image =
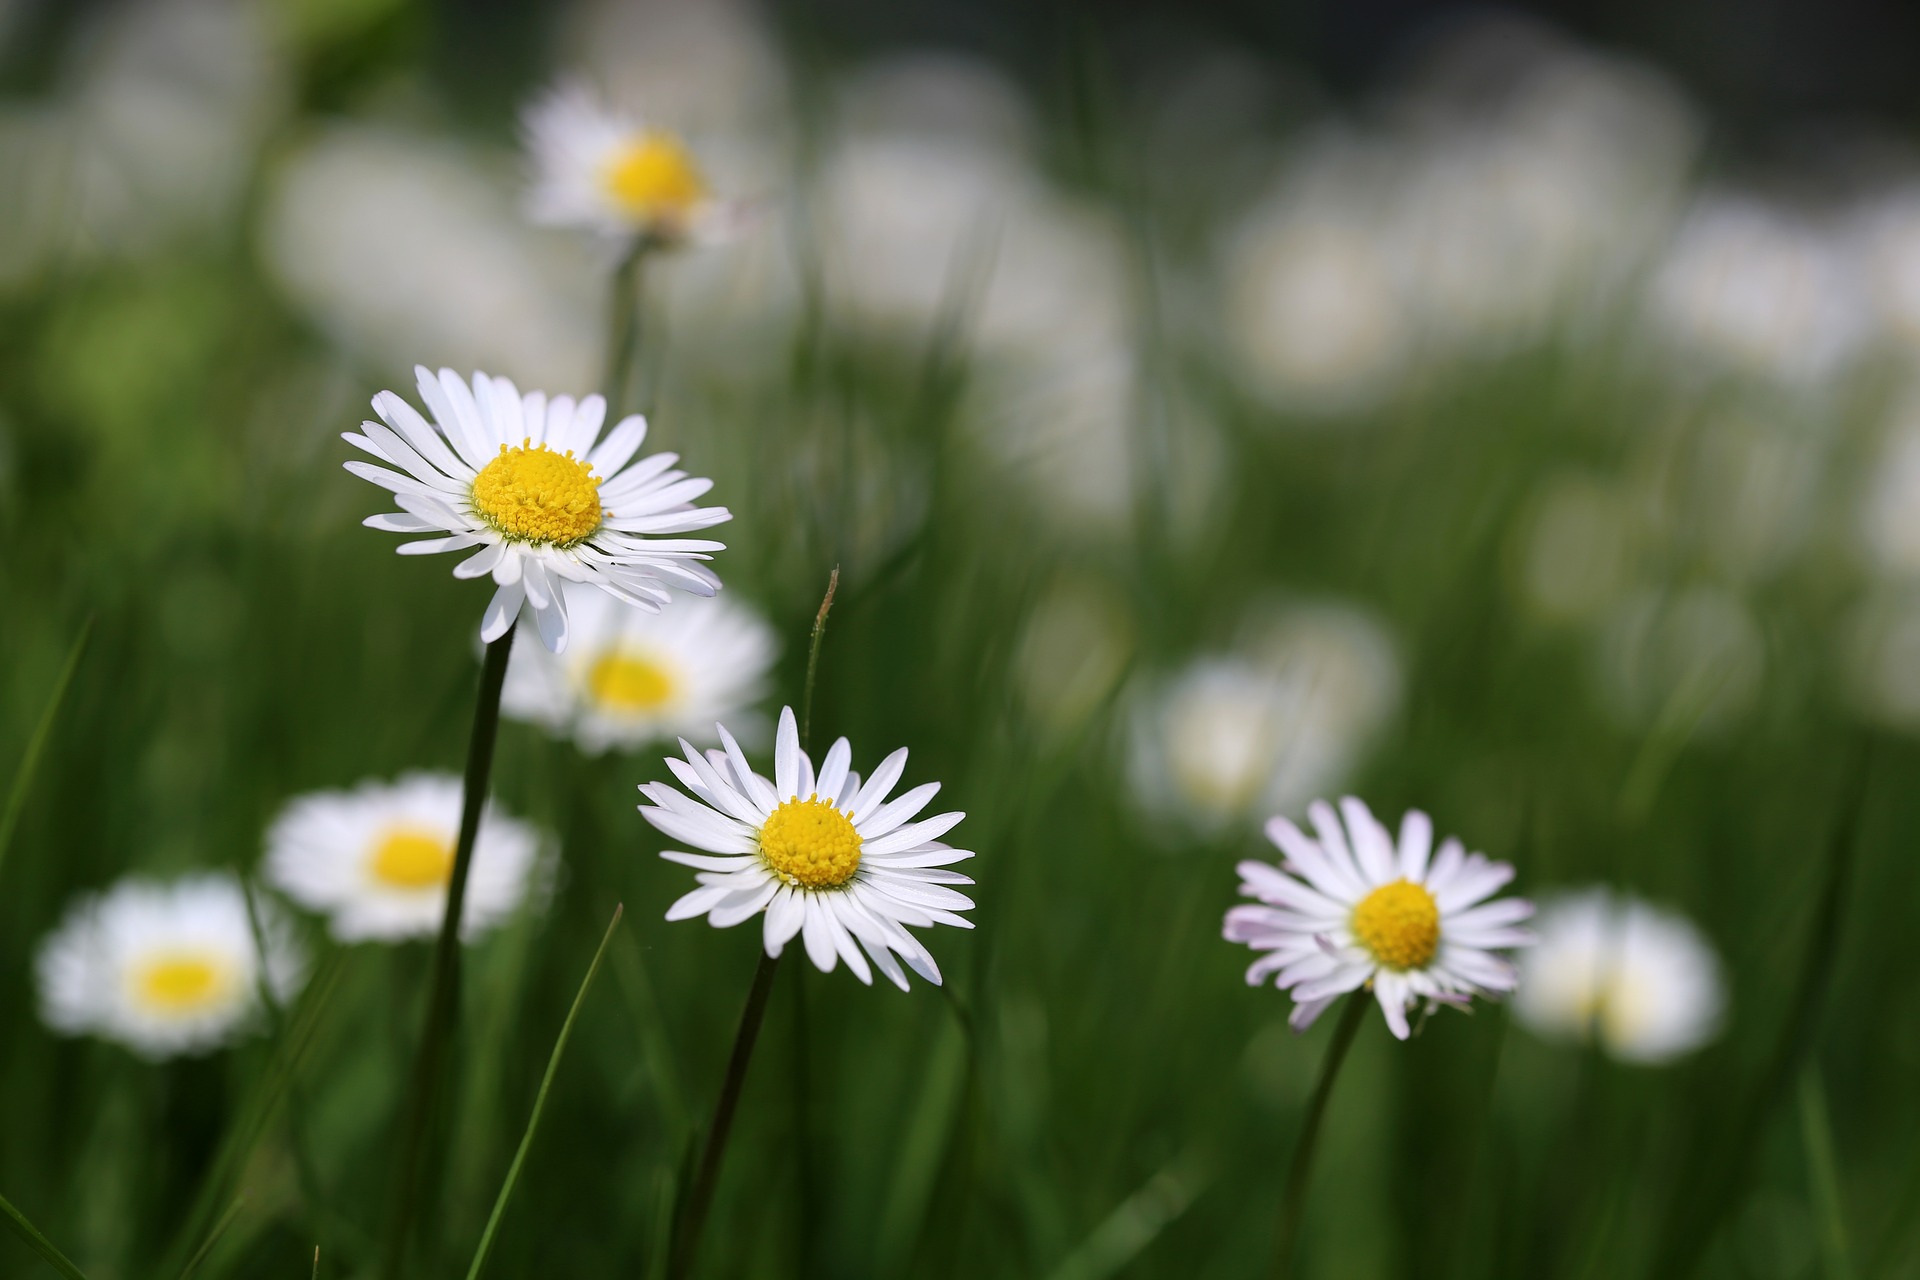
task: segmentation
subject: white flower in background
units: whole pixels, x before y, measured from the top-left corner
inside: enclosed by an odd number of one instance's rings
[[[1910,391],[1889,422],[1877,464],[1870,470],[1867,491],[1860,507],[1861,533],[1871,560],[1880,571],[1896,578],[1920,579],[1920,391]]]
[[[738,219],[731,205],[716,199],[688,149],[677,136],[599,101],[582,86],[570,85],[554,89],[528,107],[522,121],[533,174],[527,202],[531,218],[544,225],[583,228],[618,238],[639,237],[655,245],[668,246],[723,237]]]
[[[965,815],[955,812],[913,821],[938,791],[939,783],[924,784],[888,801],[908,758],[904,748],[888,756],[865,783],[850,768],[851,748],[844,737],[833,744],[817,772],[801,747],[790,707],[779,718],[773,781],[753,773],[732,734],[718,728],[725,749],[703,753],[683,742],[684,760],[670,757],[665,762],[693,798],[661,782],[640,788],[652,803],[639,811],[659,831],[706,853],[665,850],[661,857],[697,868],[700,887],[677,900],[666,914],[669,921],[705,916],[714,927],[731,927],[763,913],[765,953],[775,957],[798,934],[815,966],[829,973],[841,959],[864,984],[872,981],[868,960],[904,991],[909,984],[897,958],[931,983],[942,982],[932,955],[907,929],[941,923],[971,929],[972,923],[955,912],[972,909],[973,902],[951,886],[973,883],[947,867],[974,855],[939,842]]]
[[[1400,676],[1391,641],[1371,617],[1339,605],[1316,605],[1289,609],[1264,628],[1265,633],[1238,652],[1200,657],[1169,677],[1149,678],[1137,690],[1128,730],[1128,767],[1135,797],[1151,813],[1176,818],[1186,826],[1211,834],[1298,805],[1345,780],[1380,725],[1398,703]]]
[[[1057,739],[1080,727],[1103,703],[1123,674],[1132,649],[1134,625],[1122,599],[1107,585],[1097,580],[1068,578],[1054,585],[1035,603],[1022,628],[1013,663],[1014,687],[1024,708],[1047,734]]]
[[[1601,687],[1607,708],[1623,725],[1641,730],[1659,724],[1678,730],[1709,732],[1725,730],[1750,712],[1762,689],[1766,672],[1766,640],[1745,602],[1733,592],[1717,586],[1695,586],[1670,593],[1648,588],[1627,598],[1605,622],[1597,651]]]
[[[259,1010],[262,979],[281,1002],[297,993],[305,974],[304,958],[286,918],[271,902],[255,897],[254,908],[266,952],[263,960],[242,885],[229,874],[203,873],[168,882],[129,876],[104,893],[80,898],[38,949],[36,965],[42,1019],[57,1032],[112,1040],[151,1060],[204,1053],[228,1043],[252,1025]]]
[[[1910,359],[1920,354],[1920,182],[1911,181],[1869,202],[1856,216],[1856,227],[1863,263],[1863,271],[1871,289],[1883,334]]]
[[[572,635],[565,655],[554,655],[540,647],[518,646],[512,653],[502,696],[503,713],[572,737],[583,750],[595,753],[681,737],[704,743],[718,743],[712,729],[717,720],[738,720],[765,692],[767,676],[780,648],[771,627],[755,612],[725,596],[688,600],[657,614],[634,609],[597,590],[574,583],[562,583]]]
[[[1532,934],[1518,926],[1533,914],[1532,903],[1514,898],[1487,900],[1513,878],[1513,867],[1467,851],[1451,836],[1432,851],[1432,825],[1426,814],[1410,809],[1403,819],[1397,843],[1360,800],[1343,798],[1339,815],[1322,800],[1307,809],[1318,838],[1310,838],[1283,816],[1269,821],[1266,834],[1286,855],[1279,867],[1251,859],[1238,864],[1242,891],[1262,904],[1234,906],[1225,914],[1224,936],[1262,953],[1246,972],[1249,986],[1271,981],[1296,1001],[1290,1024],[1302,1031],[1341,995],[1369,986],[1396,1038],[1410,1037],[1407,1010],[1421,1001],[1465,1007],[1472,997],[1511,992],[1517,979],[1514,967],[1498,952],[1532,943]]]
[[[1539,943],[1520,960],[1520,983],[1513,1002],[1517,1018],[1536,1033],[1549,1038],[1597,1042],[1609,1056],[1636,1063],[1665,1063],[1710,1042],[1720,1028],[1724,999],[1720,965],[1712,947],[1692,923],[1679,914],[1597,888],[1543,902],[1535,927]]]
[[[1533,613],[1543,621],[1553,623],[1582,622],[1600,616],[1632,587],[1637,542],[1634,503],[1624,486],[1595,474],[1571,473],[1550,478],[1541,487],[1517,529],[1519,541],[1512,563],[1517,591]]]
[[[1749,197],[1719,196],[1703,200],[1686,219],[1648,286],[1653,331],[1665,349],[1688,372],[1700,364],[1774,385],[1806,390],[1822,387],[1852,364],[1870,333],[1871,301],[1849,243],[1830,229]]]
[[[757,6],[736,0],[587,0],[559,13],[560,65],[574,66],[617,101],[642,101],[705,137],[763,138],[791,122],[791,97],[779,48]]]
[[[365,525],[390,532],[444,535],[402,544],[402,555],[478,549],[453,570],[457,578],[491,575],[498,587],[483,616],[481,638],[492,643],[515,623],[524,605],[531,609],[542,641],[557,654],[567,645],[568,621],[562,581],[587,582],[631,606],[656,611],[671,600],[670,586],[708,597],[718,590],[719,579],[698,563],[725,544],[659,536],[701,530],[731,518],[727,509],[691,505],[712,483],[671,468],[678,455],[661,453],[631,463],[646,434],[646,419],[632,414],[600,438],[606,405],[598,394],[580,400],[531,391],[523,397],[509,380],[475,372],[471,387],[448,368],[436,375],[417,367],[417,386],[434,419],[432,426],[399,395],[384,391],[371,402],[384,423],[362,422],[363,434],[345,433],[346,441],[400,470],[350,460],[347,470],[395,493],[402,511],[368,518]]]
[[[330,931],[340,942],[391,941],[435,936],[442,925],[461,817],[462,781],[453,775],[412,772],[392,782],[367,781],[353,789],[310,793],[290,801],[268,831],[264,876],[297,904],[328,917]],[[490,801],[484,809],[471,858],[461,921],[462,938],[469,941],[506,920],[530,898],[544,891],[541,837],[533,827],[504,815]]]
[[[527,224],[516,205],[516,178],[511,161],[437,139],[360,126],[332,126],[297,148],[268,176],[260,238],[269,272],[297,306],[334,340],[379,371],[398,375],[394,352],[411,352],[430,367],[489,368],[531,385],[578,386],[600,376],[602,272],[586,242],[548,234]]]

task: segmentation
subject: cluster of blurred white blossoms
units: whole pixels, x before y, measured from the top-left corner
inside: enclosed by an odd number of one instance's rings
[[[400,940],[435,936],[443,922],[461,817],[462,779],[448,774],[413,773],[390,782],[368,781],[351,790],[308,793],[290,802],[268,830],[263,876],[299,906],[326,916],[331,934],[342,943]],[[552,870],[540,833],[489,804],[483,810],[472,853],[461,924],[462,937],[469,941],[504,922],[524,905],[543,902]]]
[[[1145,676],[1134,689],[1127,729],[1128,770],[1134,797],[1150,814],[1203,834],[1229,831],[1277,811],[1287,811],[1342,785],[1399,703],[1401,676],[1391,637],[1371,615],[1344,604],[1318,603],[1293,606],[1256,622],[1235,650],[1197,657],[1173,672]]]
[[[168,882],[131,875],[103,893],[80,898],[38,950],[36,963],[42,1019],[60,1033],[107,1038],[150,1060],[206,1053],[259,1024],[263,991],[281,1003],[296,995],[305,977],[306,959],[288,919],[272,902],[256,896],[250,905],[241,883],[226,873],[199,873]]]
[[[1712,946],[1689,920],[1677,913],[1595,887],[1545,901],[1534,923],[1539,942],[1523,956],[1514,1007],[1518,1020],[1543,1037],[1597,1044],[1604,1052],[1623,1061],[1652,1064],[1673,1060],[1711,1041],[1721,1028],[1726,998],[1720,963]]]

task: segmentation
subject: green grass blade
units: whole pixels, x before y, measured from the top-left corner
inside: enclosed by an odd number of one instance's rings
[[[83,625],[72,646],[16,771],[4,812],[0,814],[0,867],[4,865],[10,842],[43,752],[70,684],[91,634],[93,621],[90,617]]]
[[[1121,1203],[1051,1274],[1050,1280],[1102,1280],[1121,1273],[1166,1227],[1188,1209],[1209,1180],[1202,1160],[1190,1150],[1153,1176],[1145,1185]]]
[[[198,1268],[225,1234],[239,1214],[245,1203],[245,1197],[237,1197],[222,1215],[198,1250],[186,1264],[181,1273],[181,1280],[187,1280]]]
[[[965,1034],[957,1019],[946,1019],[932,1050],[916,1105],[910,1117],[876,1232],[874,1275],[906,1275],[960,1109],[970,1058]]]
[[[587,993],[599,969],[623,914],[623,906],[618,905],[564,1021],[539,1087],[527,1126],[487,1222],[468,1272],[468,1280],[477,1280],[489,1254],[500,1221],[514,1189],[538,1128],[545,1104],[560,1062]]]
[[[86,1280],[84,1273],[30,1223],[4,1196],[0,1196],[0,1215],[4,1215],[9,1226],[32,1248],[38,1253],[57,1271],[70,1280]]]
[[[1798,1096],[1801,1125],[1807,1155],[1813,1202],[1819,1223],[1824,1275],[1830,1280],[1854,1280],[1856,1274],[1851,1264],[1840,1191],[1835,1151],[1825,1098],[1817,1069],[1810,1064],[1800,1074]]]

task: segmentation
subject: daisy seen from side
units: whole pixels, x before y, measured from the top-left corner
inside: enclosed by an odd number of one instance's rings
[[[699,887],[677,900],[666,913],[669,921],[705,916],[715,927],[730,927],[762,914],[765,954],[775,958],[798,935],[815,967],[828,973],[842,960],[861,982],[871,984],[873,967],[904,991],[910,984],[900,962],[933,984],[943,981],[934,958],[908,928],[943,924],[970,929],[973,923],[957,913],[975,905],[953,886],[972,884],[971,879],[947,868],[974,855],[939,840],[965,816],[955,811],[915,820],[940,787],[926,783],[889,800],[907,762],[906,748],[888,755],[865,781],[851,769],[851,747],[844,737],[831,745],[818,769],[800,747],[794,711],[784,708],[776,732],[773,780],[753,772],[732,733],[717,725],[723,749],[703,753],[682,740],[683,757],[665,761],[688,794],[661,782],[643,784],[641,814],[658,830],[703,852],[663,851],[661,857],[696,868]]]
[[[1250,986],[1270,980],[1296,1001],[1290,1024],[1302,1031],[1343,994],[1369,986],[1394,1037],[1404,1040],[1412,1033],[1407,1011],[1417,1004],[1466,1006],[1472,997],[1505,994],[1516,986],[1516,969],[1500,952],[1532,943],[1533,935],[1519,925],[1533,914],[1532,903],[1516,898],[1489,899],[1513,877],[1513,867],[1467,851],[1451,836],[1434,851],[1431,820],[1417,809],[1405,814],[1397,843],[1363,802],[1343,798],[1339,812],[1322,800],[1307,808],[1316,836],[1311,838],[1285,817],[1272,818],[1265,832],[1286,856],[1278,866],[1251,859],[1238,864],[1242,893],[1258,900],[1227,911],[1223,936],[1261,953],[1246,973]]]

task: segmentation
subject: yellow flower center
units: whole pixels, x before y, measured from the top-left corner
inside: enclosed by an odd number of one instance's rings
[[[589,537],[601,524],[603,511],[598,494],[600,480],[592,474],[589,463],[575,459],[571,451],[561,454],[527,440],[519,447],[501,446],[501,452],[476,475],[470,497],[474,512],[506,538],[569,547]]]
[[[178,1015],[191,1013],[212,1003],[224,992],[229,977],[227,967],[214,958],[199,953],[180,952],[157,955],[143,967],[136,981],[138,998],[151,1008],[164,1013]]]
[[[445,885],[450,878],[455,851],[440,834],[419,828],[401,827],[390,831],[375,848],[370,864],[371,875],[384,885],[405,890],[423,890]]]
[[[644,656],[614,651],[603,654],[593,662],[587,673],[587,685],[594,699],[603,706],[626,712],[645,712],[658,710],[672,698],[676,682],[668,669],[660,663]]]
[[[1435,957],[1440,939],[1440,914],[1436,901],[1424,886],[1402,879],[1375,888],[1354,908],[1350,923],[1353,933],[1384,967],[1396,970],[1422,969]]]
[[[786,800],[768,817],[759,834],[760,854],[767,867],[789,884],[810,889],[835,888],[848,882],[858,870],[862,840],[849,817],[824,800],[812,795],[807,800]]]
[[[681,221],[707,194],[707,186],[684,146],[670,134],[648,131],[633,139],[611,159],[602,175],[606,190],[623,211],[638,220]]]

